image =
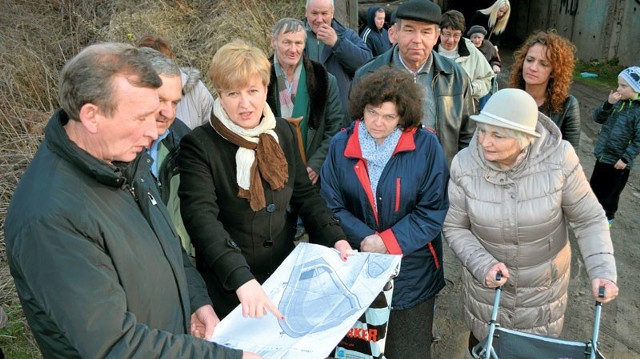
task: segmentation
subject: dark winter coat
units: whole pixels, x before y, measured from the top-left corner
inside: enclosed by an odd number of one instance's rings
[[[308,128],[305,152],[307,159],[307,165],[319,174],[327,153],[331,137],[337,133],[346,124],[346,117],[342,111],[336,79],[322,65],[303,56],[302,60],[306,75],[306,84],[309,97],[309,107],[307,111]],[[267,102],[276,117],[281,117],[279,94],[277,87],[277,79],[272,56],[271,79],[268,89]]]
[[[44,358],[127,358],[136,356],[150,358],[241,358],[241,351],[230,349],[190,336],[190,315],[204,304],[211,304],[201,277],[191,265],[181,248],[167,211],[162,203],[150,170],[151,159],[145,152],[129,165],[114,166],[96,158],[78,147],[69,139],[63,127],[69,120],[63,111],[58,111],[45,128],[45,138],[14,194],[7,216],[5,234],[9,264],[24,311]]]
[[[337,241],[345,238],[340,226],[310,181],[304,164],[299,153],[293,127],[281,118],[277,118],[275,130],[288,164],[288,179],[283,189],[275,191],[263,180],[267,207],[254,213],[246,199],[238,197],[239,187],[236,180],[236,154],[238,147],[222,137],[208,124],[198,127],[182,139],[179,163],[181,175],[179,194],[181,199],[182,216],[196,250],[196,263],[205,280],[217,314],[223,318],[240,303],[235,291],[249,280],[255,279],[261,283],[269,277],[293,249],[298,213],[303,221],[311,242],[331,246]]]
[[[318,61],[326,68],[328,72],[335,76],[337,81],[340,93],[340,97],[344,114],[348,113],[348,96],[352,79],[357,69],[359,68],[372,58],[371,51],[358,35],[355,31],[340,24],[337,20],[333,19],[330,26],[337,32],[338,39],[333,48],[325,45]],[[304,55],[308,57],[308,48],[316,45],[319,41],[310,29],[307,33],[307,37]],[[309,29],[310,27],[306,18],[303,21]]]
[[[444,150],[445,156],[449,165],[458,151],[467,147],[475,131],[475,123],[468,118],[474,112],[474,108],[469,79],[463,68],[458,65],[452,60],[446,58],[432,51],[433,61],[433,77],[432,86],[434,95],[436,99],[436,126],[437,136]],[[396,65],[392,62],[397,45],[385,53],[377,57],[358,70],[354,78],[354,83],[367,74],[372,73],[384,66],[392,67]]]
[[[606,102],[594,111],[594,120],[598,123],[603,124],[594,147],[594,153],[598,161],[613,165],[620,159],[627,164],[628,168],[632,168],[634,160],[640,152],[640,99],[620,101],[613,106]]]
[[[360,36],[372,52],[373,57],[380,55],[392,47],[387,30],[383,27],[382,29],[378,29],[375,23],[376,12],[381,8],[378,6],[370,6],[367,11],[367,24],[360,34]]]
[[[169,204],[169,199],[171,192],[171,187],[172,179],[176,178],[179,174],[177,161],[179,152],[179,144],[182,138],[192,130],[184,123],[180,119],[175,119],[169,129],[169,134],[161,142],[162,146],[166,149],[167,153],[164,157],[159,165],[159,177],[158,181],[162,200],[165,204]]]
[[[481,45],[478,49],[482,52],[486,59],[489,63],[491,67],[496,66],[501,67],[501,60],[499,56],[498,52],[491,41],[484,39]]]
[[[560,130],[562,135],[562,139],[568,141],[577,150],[579,146],[581,129],[580,108],[578,100],[570,94],[563,104],[561,113],[554,113],[549,110],[546,103],[539,107],[539,111],[546,115],[557,125]]]
[[[447,187],[448,175],[447,165],[442,149],[434,135],[423,129],[414,129],[403,133],[392,156],[384,168],[376,191],[378,198],[373,198],[366,161],[362,156],[358,134],[358,120],[348,130],[344,130],[335,136],[321,174],[322,183],[321,192],[328,205],[338,217],[352,247],[357,249],[365,237],[377,233],[381,236],[390,254],[403,254],[400,271],[395,281],[392,303],[393,310],[409,309],[435,296],[444,286],[441,231],[448,207]]]

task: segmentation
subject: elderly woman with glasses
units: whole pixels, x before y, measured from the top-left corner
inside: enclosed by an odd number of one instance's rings
[[[535,100],[521,89],[503,89],[493,94],[479,115],[470,116],[477,122],[477,130],[468,148],[458,153],[452,162],[449,189],[450,206],[443,229],[446,240],[463,265],[464,317],[471,331],[470,348],[487,335],[495,287],[503,286],[498,323],[505,328],[557,337],[561,333],[568,297],[567,293],[571,255],[568,232],[569,225],[573,228],[591,283],[591,291],[596,300],[606,303],[617,297],[616,269],[609,229],[604,212],[590,188],[574,149],[568,142],[562,141],[560,131],[546,115],[539,113]],[[606,288],[604,297],[597,296],[600,287]],[[502,272],[502,279],[497,279],[497,272]]]
[[[294,128],[284,119],[275,117],[266,102],[267,90],[270,78],[270,63],[262,51],[238,39],[220,48],[213,57],[209,74],[217,95],[209,122],[196,128],[182,140],[179,162],[181,179],[179,193],[183,218],[196,252],[196,265],[204,278],[215,309],[220,317],[224,317],[240,303],[245,316],[260,317],[270,311],[280,319],[285,319],[267,296],[261,285],[293,249],[297,214],[304,220],[311,242],[336,247],[344,261],[351,249],[339,224],[311,183],[299,151]]]
[[[385,356],[389,358],[429,358],[435,295],[444,287],[441,230],[448,206],[447,193],[448,170],[444,153],[435,135],[420,126],[422,116],[421,89],[406,72],[388,68],[377,71],[362,78],[351,92],[350,113],[357,120],[346,130],[339,133],[333,138],[327,158],[321,171],[321,194],[338,218],[351,246],[362,251],[403,255],[399,274],[395,279],[386,343]]]
[[[477,108],[479,100],[490,92],[494,76],[494,72],[485,57],[468,38],[464,38],[463,34],[465,30],[465,20],[463,14],[456,10],[450,10],[441,15],[440,27],[441,31],[438,43],[434,48],[439,54],[453,60],[464,69],[469,77],[471,84],[471,93]]]

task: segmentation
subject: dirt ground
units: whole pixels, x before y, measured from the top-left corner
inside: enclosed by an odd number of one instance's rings
[[[619,296],[615,301],[603,306],[601,320],[599,342],[602,353],[609,359],[621,359],[640,358],[640,285],[639,280],[640,264],[640,170],[637,166],[632,172],[627,186],[623,192],[615,222],[611,230],[618,273]],[[435,326],[441,339],[433,344],[432,353],[433,358],[465,358],[468,336],[462,313],[461,272],[461,265],[451,250],[445,244],[445,254],[444,258],[447,286],[438,296],[436,302]],[[591,295],[589,281],[576,243],[572,240],[572,270],[569,291],[569,301],[562,338],[583,341],[588,341],[592,335],[594,316],[594,301]],[[593,121],[591,115],[594,108],[607,98],[608,91],[599,90],[580,83],[574,83],[571,92],[580,101],[582,127],[581,142],[578,154],[587,177],[590,178],[595,160],[592,152],[596,137],[600,126]],[[503,60],[503,74],[499,76],[500,81],[507,78],[511,53],[501,53]]]

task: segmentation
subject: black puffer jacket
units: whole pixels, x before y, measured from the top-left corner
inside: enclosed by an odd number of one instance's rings
[[[25,313],[44,358],[126,358],[133,357],[156,358],[240,358],[242,353],[188,335],[191,313],[203,305],[210,304],[202,279],[190,264],[181,248],[150,171],[151,159],[144,153],[129,165],[114,166],[97,159],[75,145],[68,137],[63,127],[69,120],[64,112],[58,111],[45,128],[45,138],[14,194],[5,225],[5,238],[10,267]]]

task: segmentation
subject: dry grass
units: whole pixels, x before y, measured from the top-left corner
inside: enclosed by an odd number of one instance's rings
[[[18,181],[39,145],[45,123],[58,106],[57,87],[60,71],[65,62],[89,44],[104,41],[134,42],[142,36],[153,34],[164,37],[171,43],[179,65],[195,67],[206,74],[211,57],[220,46],[236,38],[248,40],[270,54],[271,29],[276,20],[286,16],[300,18],[303,14],[304,0],[249,0],[225,1],[197,0],[49,0],[45,1],[23,0],[0,1],[0,304],[9,315],[10,324],[0,331],[0,346],[8,358],[32,358],[40,356],[22,313],[13,282],[8,270],[4,242],[4,224],[7,208]]]

